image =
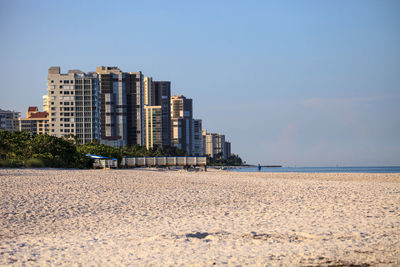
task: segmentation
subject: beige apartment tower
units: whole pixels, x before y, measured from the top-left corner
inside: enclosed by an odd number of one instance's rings
[[[49,126],[49,134],[54,136],[61,137],[69,135],[73,135],[77,137],[81,143],[88,143],[96,140],[100,140],[100,109],[99,82],[97,73],[85,73],[79,70],[70,70],[64,74],[60,72],[60,66],[48,68],[48,88]]]
[[[160,106],[146,106],[144,107],[145,111],[145,119],[146,117],[145,126],[145,140],[147,149],[153,148],[154,146],[159,145],[157,146],[162,146],[162,107]]]
[[[50,105],[49,101],[49,97],[47,94],[42,96],[43,104],[43,112],[51,113],[48,111],[50,111],[49,106]]]
[[[216,133],[209,133],[208,134],[206,130],[203,130],[202,135],[203,146],[203,150],[204,154],[209,156],[213,158],[220,157],[224,159],[227,159],[230,155],[230,142],[226,142],[225,139],[225,135]]]
[[[202,134],[202,121],[197,119],[193,119],[193,103],[192,99],[187,98],[181,95],[171,96],[171,139],[172,145],[185,150],[189,155],[193,155],[198,156],[203,155]]]
[[[175,96],[171,96],[171,141],[173,146],[177,147],[186,151],[188,155],[193,155],[193,112],[192,99],[187,98],[182,95],[177,95]]]

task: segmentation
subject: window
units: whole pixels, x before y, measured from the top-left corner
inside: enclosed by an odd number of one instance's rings
[[[54,91],[51,91],[51,94],[54,94]]]
[[[64,86],[60,85],[59,88],[62,89],[63,87]]]
[[[58,82],[62,83],[64,81],[61,80]]]
[[[54,83],[54,80],[51,80],[51,83]]]
[[[63,91],[60,91],[60,94],[63,94]],[[60,88],[62,87],[61,85]]]

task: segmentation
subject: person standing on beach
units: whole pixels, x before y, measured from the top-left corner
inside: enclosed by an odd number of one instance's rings
[[[262,171],[261,170],[261,165],[259,163],[258,165],[257,169],[258,167],[258,172]]]

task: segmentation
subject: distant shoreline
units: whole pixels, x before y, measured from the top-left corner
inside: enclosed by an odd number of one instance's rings
[[[368,167],[362,166],[363,167],[357,166],[350,166],[348,167],[279,167],[261,168],[261,172],[268,172],[287,173],[291,172],[298,173],[400,173],[400,166],[366,166]],[[256,166],[251,167],[235,168],[226,168],[232,171],[243,172],[257,172],[258,170]]]

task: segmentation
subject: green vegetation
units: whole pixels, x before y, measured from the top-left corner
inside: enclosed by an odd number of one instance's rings
[[[92,168],[93,160],[85,155],[86,153],[116,158],[120,161],[124,157],[161,156],[186,156],[186,151],[173,147],[155,147],[147,151],[145,146],[136,145],[131,147],[117,148],[97,143],[96,142],[80,145],[76,137],[70,136],[63,138],[59,138],[47,135],[32,135],[28,132],[9,132],[0,130],[0,167],[44,167],[67,168]]]
[[[78,151],[74,140],[70,140],[63,138],[59,138],[47,135],[32,135],[28,132],[9,132],[0,130],[0,167],[44,167],[67,168],[91,168],[93,161],[82,153]]]
[[[207,165],[212,166],[242,166],[243,164],[242,160],[238,155],[234,154],[233,154],[227,159],[223,159],[222,154],[223,153],[218,153],[214,158],[210,157],[207,157]]]

